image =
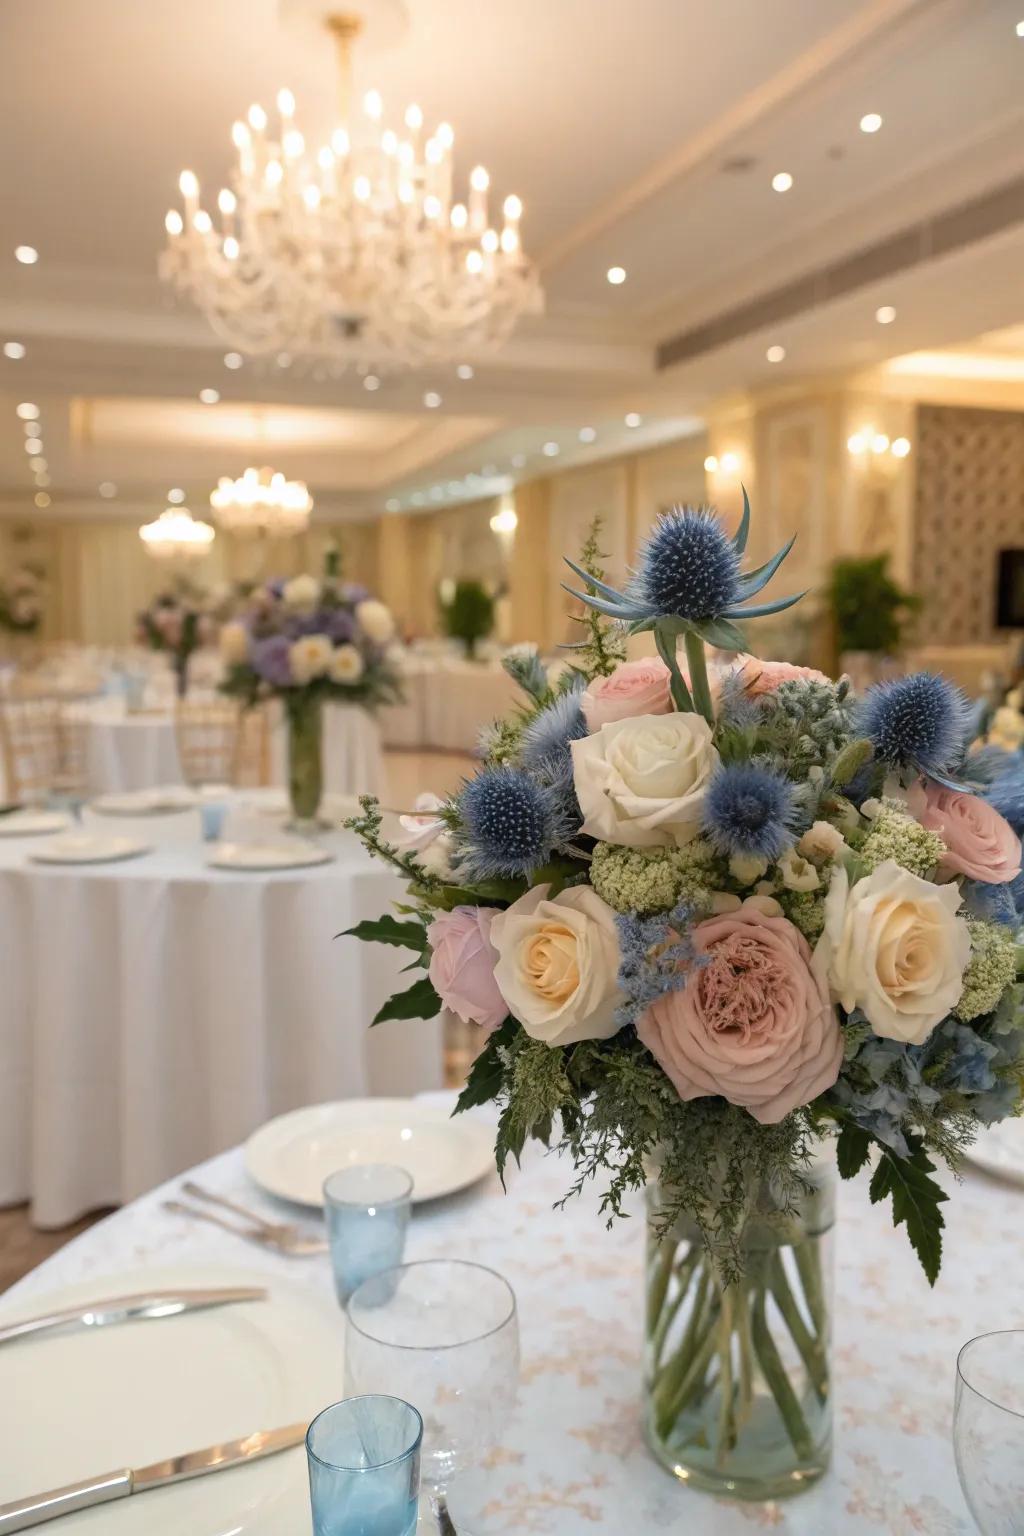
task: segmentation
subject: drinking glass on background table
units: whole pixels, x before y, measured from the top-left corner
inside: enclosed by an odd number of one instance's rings
[[[1024,1527],[1024,1329],[989,1333],[973,1339],[963,1347],[958,1355],[954,1413],[954,1443],[957,1469],[962,1491],[982,1536],[1019,1536]]]
[[[228,808],[226,801],[203,798],[200,803],[200,815],[203,840],[207,842],[216,842],[220,840]]]
[[[424,1420],[423,1475],[436,1507],[454,1477],[476,1463],[497,1444],[515,1405],[519,1373],[519,1337],[515,1296],[507,1281],[493,1270],[472,1263],[450,1260],[431,1260],[401,1266],[365,1281],[349,1299],[346,1317],[345,1374],[346,1393],[385,1392],[415,1403]]]
[[[420,1451],[424,1424],[417,1410],[399,1399],[374,1394],[346,1400],[323,1410],[308,1428],[306,1442],[314,1536],[411,1536],[416,1529],[420,1478]]]
[[[351,1165],[330,1175],[323,1186],[325,1212],[336,1291],[342,1307],[364,1281],[401,1263],[411,1211],[412,1177],[405,1169],[385,1164]]]

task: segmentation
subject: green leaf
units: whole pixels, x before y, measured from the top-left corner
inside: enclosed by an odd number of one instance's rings
[[[441,1009],[441,1001],[429,979],[425,977],[417,981],[407,991],[393,995],[379,1010],[372,1021],[372,1026],[391,1019],[434,1018]]]
[[[509,1154],[515,1158],[517,1165],[521,1165],[521,1157],[526,1141],[528,1130],[527,1122],[516,1114],[514,1104],[510,1103],[503,1111],[499,1119],[497,1139],[495,1149],[497,1170],[504,1188],[505,1182],[505,1168]]]
[[[486,1045],[471,1067],[464,1087],[459,1096],[454,1113],[460,1113],[477,1106],[493,1101],[503,1087],[506,1069],[501,1054],[503,1048],[509,1045],[519,1027],[517,1021],[510,1016],[498,1030],[491,1034]]]
[[[337,936],[353,936],[364,942],[373,942],[419,950],[425,949],[427,945],[426,931],[420,922],[401,922],[387,914],[377,919],[366,919]]]
[[[930,1284],[934,1286],[941,1264],[942,1230],[945,1222],[938,1206],[949,1198],[935,1180],[930,1177],[934,1166],[920,1145],[915,1144],[909,1159],[900,1158],[885,1147],[871,1181],[869,1193],[873,1204],[891,1194],[894,1226],[906,1223],[909,1239],[921,1263]]]
[[[743,631],[733,622],[723,617],[692,622],[692,631],[708,644],[723,650],[736,651],[745,651],[746,643]]]
[[[845,1123],[841,1128],[837,1143],[837,1162],[840,1175],[844,1180],[853,1178],[867,1162],[870,1153],[871,1139],[870,1134],[852,1123]]]

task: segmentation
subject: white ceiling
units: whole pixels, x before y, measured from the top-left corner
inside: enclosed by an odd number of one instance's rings
[[[41,404],[54,513],[91,507],[99,479],[115,480],[134,510],[182,484],[195,505],[220,473],[237,473],[272,445],[276,466],[308,480],[322,512],[356,514],[480,495],[480,479],[498,482],[695,430],[709,401],[721,392],[879,361],[1019,322],[1024,226],[787,322],[783,334],[750,335],[671,370],[655,370],[656,343],[919,219],[1024,173],[1024,42],[1014,34],[1024,0],[540,0],[407,0],[411,26],[391,52],[356,55],[358,86],[376,85],[395,114],[411,99],[454,125],[462,172],[479,160],[490,168],[498,196],[515,189],[525,199],[524,242],[541,264],[549,308],[464,383],[447,370],[392,381],[370,398],[356,378],[248,367],[233,373],[200,316],[172,306],[154,276],[164,217],[183,165],[196,169],[210,198],[228,174],[230,121],[288,83],[310,140],[330,131],[335,88],[332,46],[282,25],[277,0],[5,0],[0,9],[0,89],[8,131],[0,137],[0,340],[18,339],[29,349],[23,361],[0,360],[0,506],[25,507],[32,489],[13,406],[25,398]],[[12,257],[21,242],[40,249],[39,265],[21,268]],[[872,318],[879,302],[897,305],[897,323],[881,329]],[[864,111],[883,114],[883,130],[868,137],[857,128]],[[763,358],[769,342],[786,344],[786,362],[773,369]],[[769,185],[777,169],[793,174],[793,190],[779,196]],[[628,282],[612,289],[603,276],[612,263],[627,267]],[[219,405],[195,404],[201,387],[220,390]],[[440,410],[423,408],[425,389],[443,394]],[[598,430],[593,446],[579,443],[580,426]]]

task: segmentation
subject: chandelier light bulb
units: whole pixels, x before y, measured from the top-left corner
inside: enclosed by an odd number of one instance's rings
[[[490,178],[486,169],[482,166],[477,165],[472,171],[470,177],[470,184],[473,190],[480,192],[484,192],[488,190],[490,183]]]
[[[488,254],[492,254],[496,252],[499,246],[499,237],[497,231],[493,229],[486,229],[481,238],[481,245],[484,252]]]
[[[200,208],[195,214],[193,220],[193,226],[198,233],[203,234],[207,234],[211,232],[212,228],[212,221],[209,213]]]
[[[444,157],[444,151],[442,146],[436,138],[433,138],[428,141],[424,152],[427,163],[434,166],[440,165]]]
[[[303,154],[305,147],[304,135],[297,129],[291,129],[283,136],[282,145],[285,155],[290,159],[297,159]]]
[[[513,194],[506,197],[503,206],[503,211],[505,219],[510,222],[516,222],[521,218],[523,210],[523,205],[521,199],[516,195]]]
[[[439,218],[442,210],[442,206],[439,198],[434,195],[429,195],[424,200],[423,207],[424,215],[429,219],[435,219]]]
[[[350,139],[347,130],[343,127],[338,127],[332,133],[331,146],[335,155],[339,158],[346,157],[350,149]]]
[[[333,150],[328,146],[322,146],[318,152],[317,157],[317,163],[321,170],[326,172],[331,170],[335,163],[335,156]]]
[[[398,193],[400,202],[404,205],[408,205],[412,204],[415,198],[415,188],[411,182],[407,181],[402,181],[399,185]]]
[[[165,228],[168,234],[172,236],[178,236],[182,234],[184,226],[181,214],[176,210],[173,209],[168,211],[165,217]]]
[[[453,147],[454,141],[454,132],[450,124],[446,122],[442,122],[435,132],[434,138],[445,150],[449,150]]]
[[[138,533],[148,552],[158,559],[188,559],[200,557],[207,553],[216,533],[211,525],[194,519],[186,509],[167,508],[154,522],[141,526]]]
[[[234,193],[229,188],[222,188],[218,194],[218,207],[221,213],[226,216],[232,215],[236,210],[237,204],[237,200]]]
[[[281,88],[278,93],[277,98],[277,104],[279,112],[284,117],[289,118],[294,115],[296,103],[293,93],[287,88]]]
[[[387,129],[382,133],[381,140],[381,148],[384,153],[390,156],[396,155],[398,150],[398,140],[397,135],[392,129]]]
[[[310,183],[303,190],[303,200],[306,206],[310,211],[314,211],[319,207],[321,200],[321,194],[320,189],[316,184]]]
[[[364,175],[360,175],[355,178],[353,185],[353,191],[355,198],[361,202],[367,202],[370,197],[372,189],[372,185],[368,176]]]
[[[238,260],[240,252],[239,240],[234,236],[226,236],[223,242],[223,253],[226,259],[230,261]]]
[[[458,230],[463,230],[467,227],[468,219],[468,210],[464,204],[458,203],[452,206],[450,214],[450,220],[452,228]]]
[[[254,103],[249,107],[247,116],[249,125],[254,132],[261,133],[266,129],[268,120],[266,112],[259,104]]]
[[[467,253],[465,263],[467,271],[472,275],[476,275],[482,273],[483,267],[483,254],[478,250],[472,250]]]
[[[507,254],[512,254],[519,248],[519,237],[515,228],[507,225],[502,231],[500,239],[501,249]]]
[[[194,172],[186,169],[182,171],[179,180],[179,189],[183,197],[187,199],[193,199],[198,196],[199,188],[198,180]]]
[[[251,143],[251,136],[247,125],[244,121],[236,120],[232,126],[231,134],[234,145],[241,150],[249,147]]]
[[[268,187],[276,187],[282,182],[283,176],[283,168],[280,161],[276,160],[271,160],[266,164],[265,175],[265,180]]]
[[[423,114],[421,109],[417,104],[413,103],[407,107],[404,116],[405,125],[413,132],[418,132],[423,127]]]
[[[379,120],[383,113],[383,102],[379,91],[371,88],[363,97],[363,107],[367,116],[374,120]]]

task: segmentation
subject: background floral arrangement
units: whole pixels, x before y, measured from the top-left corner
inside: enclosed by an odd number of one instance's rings
[[[23,566],[0,582],[0,628],[13,633],[27,634],[34,633],[42,623],[45,591],[43,581],[37,572],[28,566]]]
[[[789,546],[754,573],[742,572],[750,508],[732,540],[710,512],[677,509],[659,519],[625,594],[601,581],[595,534],[574,569],[584,586],[586,636],[571,666],[552,679],[530,650],[505,663],[525,691],[524,709],[489,732],[480,771],[451,802],[424,801],[394,843],[383,838],[379,806],[369,799],[353,824],[368,846],[408,875],[410,894],[398,917],[358,925],[357,937],[408,947],[427,974],[384,1006],[378,1017],[430,1017],[442,1004],[490,1033],[460,1099],[460,1108],[495,1099],[501,1106],[496,1161],[519,1158],[529,1137],[563,1146],[576,1164],[574,1191],[599,1174],[607,1180],[602,1207],[614,1215],[657,1156],[668,1222],[690,1212],[725,1266],[736,1255],[755,1183],[795,1193],[814,1138],[837,1134],[839,1172],[849,1178],[876,1153],[871,1200],[890,1197],[932,1283],[940,1269],[943,1189],[932,1177],[936,1155],[953,1165],[977,1128],[1018,1110],[1024,1069],[1024,998],[1015,936],[1024,918],[1021,848],[1024,784],[1011,776],[976,792],[962,783],[969,730],[965,699],[942,678],[924,673],[873,687],[860,702],[821,674],[742,656],[727,674],[708,676],[703,642],[741,650],[736,621],[784,606],[749,602],[780,566]],[[653,629],[661,660],[625,662],[623,630]],[[688,669],[675,656],[682,636]]]
[[[154,650],[168,653],[177,675],[179,692],[184,693],[187,679],[188,664],[192,655],[200,646],[212,643],[217,633],[217,621],[203,591],[183,583],[177,590],[161,593],[136,618],[136,641]]]
[[[275,694],[291,700],[299,693],[374,705],[399,697],[397,676],[387,656],[395,634],[394,620],[385,605],[371,598],[366,589],[329,576],[299,575],[288,581],[273,581],[250,592],[243,615],[221,626],[219,645],[228,672],[221,689],[249,704]]]

